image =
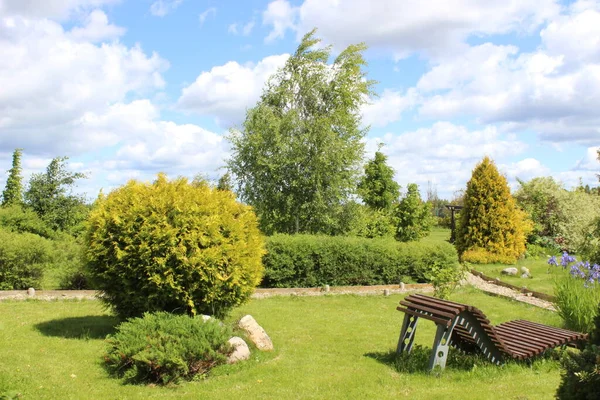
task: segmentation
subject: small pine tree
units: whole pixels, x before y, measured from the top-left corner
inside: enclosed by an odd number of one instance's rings
[[[233,186],[229,172],[227,172],[219,178],[217,185],[217,190],[234,192],[233,191]]]
[[[391,210],[398,201],[400,187],[398,183],[394,181],[394,169],[387,165],[387,156],[377,150],[373,159],[368,162],[365,167],[365,174],[360,181],[358,186],[359,192],[365,204],[375,210],[382,210],[387,211]]]
[[[433,218],[431,214],[431,209],[430,204],[423,202],[420,195],[417,184],[412,183],[407,186],[407,194],[400,202],[396,208],[395,212],[396,226],[397,227],[395,236],[397,240],[405,242],[418,240],[428,234],[433,224]]]
[[[492,262],[513,263],[525,252],[526,235],[531,231],[531,223],[527,220],[524,212],[518,208],[511,194],[505,177],[500,174],[491,159],[486,157],[474,169],[471,178],[467,184],[464,201],[464,207],[460,213],[461,217],[457,232],[455,245],[463,261],[490,263]]]
[[[15,205],[19,205],[23,203],[23,192],[21,160],[22,152],[23,149],[19,148],[14,150],[13,155],[12,167],[9,171],[9,175],[6,184],[5,188],[2,194],[2,206]]]

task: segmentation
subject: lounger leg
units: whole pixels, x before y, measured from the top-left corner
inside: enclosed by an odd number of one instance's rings
[[[452,335],[452,332],[457,321],[456,317],[452,322],[450,326],[440,325],[442,324],[437,324],[437,329],[435,338],[433,343],[431,356],[430,357],[429,370],[432,371],[435,367],[439,365],[441,369],[444,369],[446,362],[449,349],[450,339]]]
[[[410,353],[412,349],[418,320],[418,317],[405,314],[399,338],[397,349],[397,355],[405,351],[408,353]]]

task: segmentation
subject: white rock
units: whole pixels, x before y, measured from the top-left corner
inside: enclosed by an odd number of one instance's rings
[[[239,321],[238,326],[245,331],[249,338],[256,346],[259,350],[268,351],[274,350],[273,344],[270,338],[265,331],[255,320],[251,315],[246,315]]]
[[[35,296],[35,289],[33,288],[28,288],[27,292],[28,296]]]
[[[521,276],[521,278],[530,278],[530,275],[527,273],[523,273]]]
[[[208,315],[201,315],[200,317],[202,318],[204,322],[208,321],[208,320],[212,319],[212,317]]]
[[[523,266],[520,268],[520,272],[523,274],[531,275],[530,274],[530,273],[529,269]]]
[[[229,356],[226,363],[232,364],[241,361],[246,360],[250,358],[250,350],[246,342],[242,338],[238,337],[232,337],[227,341],[232,345],[234,350]]]
[[[518,271],[519,270],[515,267],[509,267],[511,268],[506,268],[501,271],[502,274],[507,275],[513,276],[517,275]]]

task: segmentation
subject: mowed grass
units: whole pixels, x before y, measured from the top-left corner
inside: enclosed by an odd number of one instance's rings
[[[217,367],[208,379],[167,388],[163,387],[123,385],[119,380],[109,377],[102,366],[102,357],[105,347],[104,336],[112,331],[116,320],[96,301],[12,301],[0,303],[0,393],[20,393],[23,399],[146,399],[150,398],[215,399],[402,399],[551,399],[558,385],[560,373],[557,361],[539,360],[530,365],[511,363],[501,367],[490,365],[479,366],[471,371],[447,370],[439,377],[422,373],[409,374],[399,373],[391,365],[403,315],[395,309],[402,296],[365,296],[339,295],[318,297],[277,297],[252,301],[231,314],[230,323],[248,313],[253,315],[272,337],[276,350],[272,353],[254,352],[251,360],[236,365]],[[474,304],[485,312],[493,323],[522,318],[557,326],[562,322],[556,314],[524,304],[488,296],[469,287],[455,294],[452,300]],[[434,324],[428,321],[420,321],[415,344],[431,346],[434,334]]]

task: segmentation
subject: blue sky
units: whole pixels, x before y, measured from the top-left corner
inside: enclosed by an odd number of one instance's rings
[[[553,176],[570,188],[581,178],[584,183],[598,185],[596,151],[600,146],[600,2],[587,0],[563,2],[547,0],[491,1],[444,0],[415,1],[303,0],[297,1],[135,0],[0,0],[0,169],[9,170],[11,153],[17,147],[25,148],[23,162],[25,175],[43,170],[52,157],[68,155],[72,169],[88,172],[90,178],[80,183],[79,189],[93,199],[101,188],[108,191],[132,178],[150,180],[160,171],[174,175],[218,177],[229,151],[224,136],[229,128],[243,121],[245,110],[255,104],[267,78],[295,51],[301,36],[315,26],[324,44],[334,45],[334,53],[353,43],[367,43],[368,77],[379,82],[376,88],[380,96],[362,109],[364,123],[372,126],[366,141],[369,158],[381,141],[402,187],[416,181],[424,192],[430,181],[441,196],[449,198],[465,185],[475,164],[486,155],[492,157],[515,189],[517,178],[527,180],[537,176]],[[3,186],[6,175],[0,174],[0,182]]]

